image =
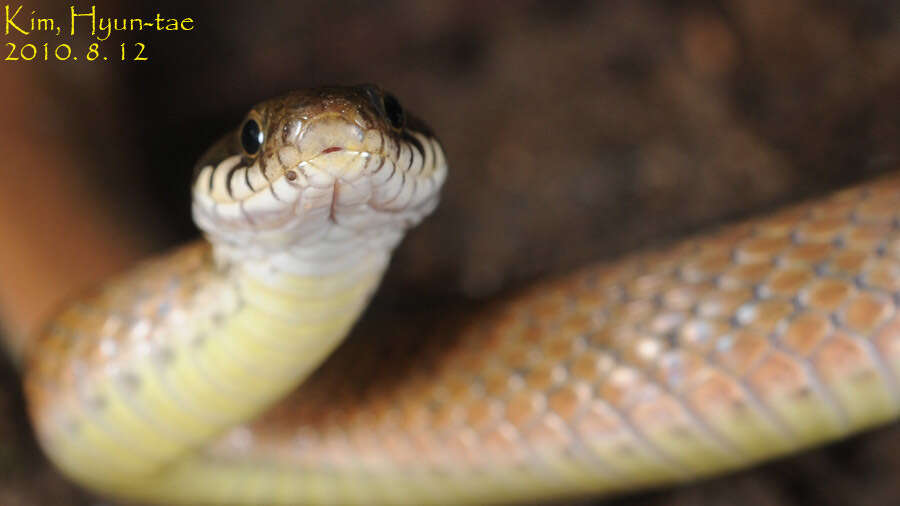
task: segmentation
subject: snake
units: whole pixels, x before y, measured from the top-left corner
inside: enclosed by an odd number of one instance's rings
[[[340,345],[368,304],[405,233],[435,210],[448,170],[447,155],[434,133],[393,95],[374,85],[302,89],[258,104],[199,159],[192,184],[192,215],[204,238],[144,262],[64,306],[30,342],[23,358],[23,382],[29,416],[42,449],[65,476],[95,493],[116,499],[154,504],[462,504],[511,503],[609,495],[715,475],[827,442],[897,419],[900,408],[900,177],[892,175],[673,243],[535,282],[446,324],[423,324],[414,339],[419,352],[391,348],[389,336],[374,349]]]

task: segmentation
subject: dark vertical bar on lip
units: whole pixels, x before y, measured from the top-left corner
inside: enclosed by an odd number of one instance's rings
[[[420,140],[408,132],[409,131],[404,130],[401,135],[402,139],[410,144],[415,147],[422,157],[424,163],[425,155],[424,148]]]
[[[234,199],[232,184],[235,172],[241,168],[241,164],[237,164],[230,169],[226,175],[226,179],[225,182],[226,186],[226,190],[230,198]]]
[[[246,184],[251,191],[252,192],[257,192],[251,183],[249,176],[249,172],[250,168],[248,167],[244,174],[245,175],[244,179]]]

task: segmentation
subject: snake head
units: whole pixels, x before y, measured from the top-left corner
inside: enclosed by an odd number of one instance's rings
[[[295,245],[308,245],[345,236],[395,237],[397,242],[405,229],[419,222],[434,209],[448,168],[441,144],[421,121],[406,113],[394,96],[373,85],[300,90],[256,105],[246,116],[241,125],[212,146],[196,165],[193,189],[193,212],[196,223],[214,243],[223,244],[234,250],[263,252]]]

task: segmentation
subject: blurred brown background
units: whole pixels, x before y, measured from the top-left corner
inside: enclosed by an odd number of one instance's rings
[[[116,33],[100,47],[118,59],[119,43],[145,42],[148,62],[2,62],[0,133],[0,325],[8,337],[25,336],[61,300],[141,257],[197,235],[189,217],[188,186],[193,162],[215,137],[237,124],[252,103],[292,88],[332,83],[376,82],[391,90],[441,135],[453,169],[440,210],[402,245],[376,303],[354,333],[354,340],[395,333],[397,313],[428,320],[474,305],[535,278],[570,269],[592,259],[610,258],[863,179],[900,166],[900,1],[870,0],[843,3],[813,0],[433,2],[347,2],[96,2],[98,15],[106,17],[193,17],[197,28],[187,33]],[[612,501],[616,505],[879,505],[900,503],[900,429],[893,427],[737,475]],[[13,366],[3,363],[0,374],[0,504],[92,504],[97,502],[61,479],[40,456],[27,426]],[[76,55],[94,41],[83,33],[73,41],[39,34],[6,37],[3,42],[71,42]],[[24,2],[24,11],[66,20],[69,3]],[[75,3],[79,11],[89,10],[91,3]]]

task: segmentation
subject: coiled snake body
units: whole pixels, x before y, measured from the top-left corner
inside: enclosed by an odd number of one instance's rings
[[[242,127],[216,144],[198,164],[193,191],[195,220],[208,239],[146,263],[63,310],[32,345],[26,357],[25,388],[32,420],[44,450],[68,476],[103,494],[158,503],[415,503],[504,502],[617,491],[708,475],[833,439],[896,418],[900,404],[900,227],[900,177],[886,178],[666,248],[591,267],[536,286],[471,318],[445,353],[420,360],[400,383],[373,383],[361,394],[345,385],[360,380],[353,370],[332,367],[290,394],[342,340],[373,293],[402,233],[434,210],[447,168],[442,148],[425,126],[404,113],[396,99],[374,86],[303,90],[260,104],[249,113]],[[360,365],[381,358],[359,356]]]

